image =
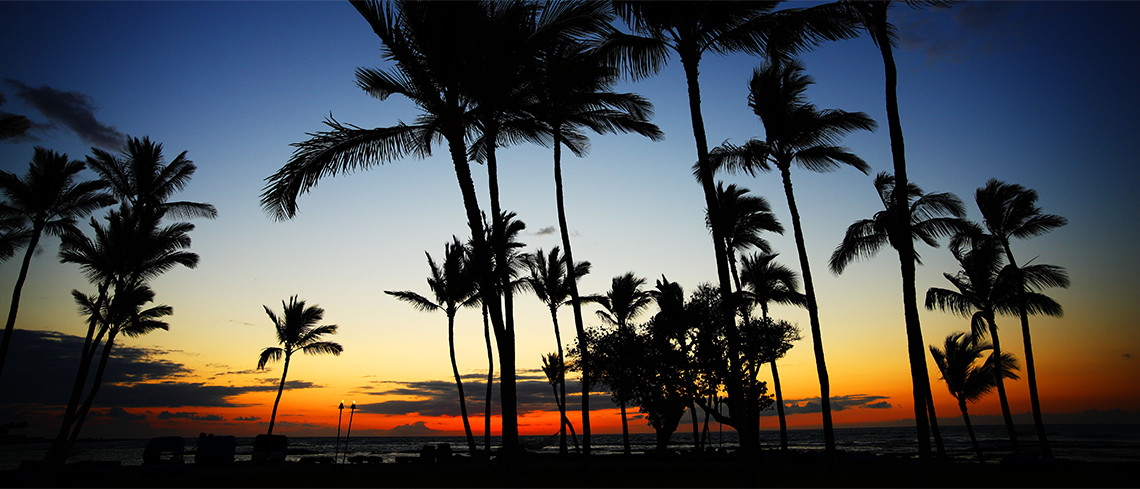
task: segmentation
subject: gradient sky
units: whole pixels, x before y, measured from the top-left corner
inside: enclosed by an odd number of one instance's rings
[[[37,125],[27,138],[0,142],[0,169],[23,175],[36,144],[82,159],[94,145],[115,151],[124,134],[162,141],[169,160],[185,149],[199,169],[182,199],[214,203],[220,217],[196,222],[192,249],[202,257],[197,270],[175,269],[153,283],[158,301],[174,308],[170,331],[127,340],[85,433],[91,436],[261,432],[269,415],[280,365],[255,372],[257,354],[275,340],[262,304],[278,310],[291,294],[323,307],[346,351],[339,357],[296,357],[277,419],[284,434],[331,436],[340,399],[361,404],[354,426],[362,435],[461,431],[448,358],[445,317],[418,312],[381,292],[385,290],[427,291],[425,250],[439,257],[447,240],[468,232],[455,178],[444,147],[429,158],[398,161],[326,181],[299,199],[300,213],[293,221],[273,222],[257,205],[264,179],[287,161],[292,148],[328,116],[363,127],[388,126],[417,114],[405,99],[373,100],[355,86],[354,68],[382,66],[378,40],[350,4],[338,2],[153,2],[15,3],[0,3],[0,111],[25,114]],[[1133,303],[1137,295],[1137,206],[1128,202],[1138,182],[1135,147],[1139,46],[1131,33],[1140,3],[966,2],[949,9],[916,11],[897,6],[891,16],[900,29],[899,96],[911,179],[928,191],[950,191],[964,199],[976,220],[973,191],[991,177],[1037,189],[1043,211],[1066,216],[1070,225],[1013,247],[1018,256],[1067,267],[1073,287],[1048,292],[1065,307],[1065,317],[1032,319],[1041,398],[1047,421],[1140,421],[1140,373]],[[873,173],[890,170],[881,58],[868,38],[823,45],[801,58],[816,81],[807,96],[820,107],[866,112],[885,127],[845,140],[873,169],[870,177],[848,168],[824,175],[792,170],[820,307],[837,426],[906,423],[912,413],[897,259],[890,249],[833,277],[825,264],[848,224],[881,209],[872,185]],[[566,160],[567,210],[576,257],[593,262],[593,273],[580,281],[583,292],[602,293],[612,277],[630,270],[652,282],[663,274],[690,290],[716,277],[710,237],[703,224],[703,198],[689,171],[695,154],[679,62],[674,61],[657,77],[619,87],[649,97],[666,140],[654,143],[637,136],[594,137],[590,156]],[[30,420],[29,434],[46,434],[74,376],[75,337],[85,329],[68,291],[93,290],[74,266],[58,264],[58,239],[50,238],[33,261],[20,308],[16,352],[0,388],[20,394],[0,405],[0,421]],[[558,246],[550,150],[521,145],[501,151],[501,202],[527,223],[527,251]],[[549,316],[533,295],[516,300],[522,433],[547,435],[558,429],[552,399],[539,367],[541,354],[556,350]],[[703,110],[710,144],[764,136],[762,126],[746,106],[747,82],[757,58],[708,56],[702,63]],[[795,404],[792,427],[818,427],[818,391],[805,311],[776,307],[772,314],[799,324],[806,336],[780,363],[785,400]],[[478,312],[463,310],[458,318],[458,362],[477,414],[481,412],[486,359]],[[786,202],[777,174],[723,177],[768,198],[789,233],[768,237],[786,265],[797,265]],[[946,249],[921,249],[917,289],[949,286],[941,274],[958,269]],[[944,313],[923,311],[924,343],[934,345],[969,322]],[[958,411],[928,358],[939,416],[955,424]],[[1016,319],[999,317],[1003,345],[1021,359],[1024,352]],[[1013,411],[1028,421],[1028,386],[1022,381],[1007,384]],[[970,407],[983,423],[1001,419],[995,395]],[[615,432],[619,426],[611,408],[592,417],[596,432]],[[20,264],[16,258],[0,265],[0,288],[12,287]],[[485,170],[475,166],[481,206],[487,207]],[[567,307],[561,324],[573,324]]]

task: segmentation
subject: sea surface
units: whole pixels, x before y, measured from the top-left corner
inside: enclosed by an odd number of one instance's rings
[[[1055,457],[1076,461],[1140,463],[1140,425],[1092,424],[1046,425]],[[357,455],[381,457],[385,463],[394,463],[397,457],[414,457],[425,444],[449,444],[454,453],[467,453],[465,437],[352,437],[347,441],[333,437],[290,437],[288,461],[299,462],[312,457],[351,457]],[[839,428],[835,430],[838,450],[850,453],[883,454],[905,457],[917,457],[917,446],[913,427],[886,427],[882,428]],[[69,462],[88,461],[117,461],[125,465],[140,465],[147,440],[143,439],[78,441]],[[22,460],[42,460],[48,448],[48,442],[0,444],[0,470],[16,469]],[[992,464],[1012,451],[1003,425],[975,426],[982,449]],[[942,427],[942,436],[948,455],[956,459],[973,460],[973,452],[964,426]],[[789,448],[800,451],[823,451],[822,430],[789,430]],[[542,453],[558,453],[557,436],[522,436],[522,443],[532,451]],[[620,435],[593,435],[592,440],[594,453],[622,453],[622,439]],[[728,450],[736,447],[735,431],[714,428],[708,434],[708,447]],[[676,451],[692,450],[693,434],[684,423],[671,439],[670,448]],[[655,440],[654,434],[633,434],[630,441],[635,454],[654,450]],[[236,460],[249,460],[254,438],[238,437]],[[1034,449],[1036,435],[1031,426],[1019,426],[1019,441],[1030,450]],[[779,446],[778,431],[762,431],[761,442],[767,448]],[[187,437],[186,442],[186,463],[192,463],[197,438]],[[493,448],[497,448],[500,439],[492,437]],[[483,437],[477,437],[477,447],[483,447]]]

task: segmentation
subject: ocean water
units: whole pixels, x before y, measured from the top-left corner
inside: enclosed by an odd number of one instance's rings
[[[1074,424],[1046,426],[1055,457],[1077,461],[1140,463],[1140,425]],[[839,450],[850,453],[883,454],[905,457],[918,456],[913,427],[888,427],[883,428],[836,428],[836,440]],[[354,437],[348,440],[347,455],[379,456],[387,463],[394,463],[397,457],[417,455],[423,444],[449,443],[454,453],[466,453],[465,437]],[[147,439],[80,441],[69,461],[118,461],[125,465],[140,465]],[[299,462],[305,457],[324,456],[332,457],[337,450],[337,439],[333,437],[290,437],[288,461]],[[22,460],[42,460],[48,448],[48,443],[0,444],[0,470],[16,469]],[[975,426],[983,451],[992,463],[1012,453],[1003,425]],[[973,453],[965,427],[949,426],[941,429],[948,456],[972,461]],[[823,450],[822,430],[789,430],[789,448],[804,451]],[[522,441],[532,452],[558,453],[558,437],[542,436],[522,436]],[[620,435],[593,435],[592,440],[594,453],[622,453],[622,439]],[[713,425],[706,441],[713,448],[732,449],[736,447],[736,434],[731,429],[719,430]],[[670,449],[681,451],[690,450],[694,444],[691,426],[683,424],[671,440]],[[655,440],[654,434],[632,434],[631,443],[634,453],[653,451]],[[236,460],[249,460],[254,442],[251,438],[238,438]],[[1032,451],[1037,436],[1031,426],[1019,426],[1019,441]],[[778,431],[762,431],[761,442],[766,447],[779,446]],[[195,449],[196,438],[190,437],[185,441],[188,453]],[[492,439],[493,448],[498,446],[498,436]],[[482,447],[483,439],[477,436],[477,446]],[[345,439],[339,440],[343,455]],[[192,463],[193,457],[187,454],[186,463]]]

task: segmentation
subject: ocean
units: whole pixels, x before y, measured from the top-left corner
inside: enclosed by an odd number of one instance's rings
[[[1047,431],[1055,457],[1076,461],[1140,463],[1140,425],[1073,424],[1068,425],[1047,425]],[[839,428],[835,430],[838,450],[851,453],[882,454],[906,457],[918,455],[913,427],[882,427],[878,428]],[[423,445],[448,443],[454,453],[467,453],[465,437],[353,437],[348,440],[347,455],[379,456],[385,463],[394,463],[396,457],[415,456]],[[147,440],[142,439],[78,441],[69,462],[88,461],[118,461],[125,465],[140,465]],[[333,437],[290,437],[288,461],[299,462],[305,457],[332,456],[337,449],[337,439]],[[42,460],[48,448],[48,442],[0,444],[0,470],[16,469],[22,460]],[[982,448],[991,463],[1012,452],[1003,425],[986,425],[974,427]],[[970,461],[974,458],[968,435],[963,426],[944,426],[941,431],[948,457]],[[789,448],[798,451],[821,451],[823,447],[822,430],[789,430]],[[622,453],[622,436],[618,435],[593,435],[592,440],[594,453]],[[558,453],[558,437],[542,436],[522,436],[523,444],[540,453]],[[733,449],[736,445],[735,432],[729,429],[718,431],[713,425],[706,443],[713,448]],[[693,448],[693,437],[688,425],[682,424],[681,429],[673,435],[670,446],[672,450],[684,451]],[[633,452],[638,453],[652,451],[655,445],[654,434],[634,434],[630,436]],[[238,437],[236,460],[249,460],[253,443],[252,437]],[[1020,442],[1030,449],[1035,445],[1036,435],[1031,426],[1018,426]],[[761,442],[767,448],[779,446],[778,431],[762,431]],[[187,437],[186,452],[194,451],[196,438]],[[476,445],[482,448],[483,438],[476,436]],[[493,437],[492,444],[497,447],[499,437]],[[187,454],[186,462],[191,464],[193,457]],[[343,454],[345,440],[339,440]]]

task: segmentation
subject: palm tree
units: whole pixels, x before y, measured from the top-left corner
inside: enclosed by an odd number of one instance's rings
[[[605,294],[594,299],[604,309],[595,312],[605,323],[616,326],[619,336],[624,336],[626,340],[632,334],[630,321],[635,318],[652,303],[652,297],[648,292],[642,289],[646,282],[645,278],[635,277],[631,271],[622,275],[614,277],[611,282],[611,287]],[[626,406],[624,399],[619,404],[622,420],[624,453],[629,456],[632,452],[628,432],[628,423],[626,413]],[[619,364],[622,358],[618,358]]]
[[[1062,216],[1042,213],[1036,202],[1038,197],[1036,192],[1016,184],[1010,184],[992,179],[976,191],[976,201],[982,214],[984,227],[1001,244],[1011,268],[1018,269],[1018,265],[1009,243],[1010,238],[1027,238],[1040,235],[1067,224],[1067,220]],[[1028,318],[1029,304],[1021,304],[1018,308],[1025,350],[1026,371],[1035,426],[1043,454],[1047,457],[1052,457],[1042,420]],[[1068,287],[1069,281],[1062,268],[1052,267],[1056,281],[1047,282],[1048,286]],[[1030,284],[1026,283],[1021,286],[1029,293]],[[1023,271],[1027,277],[1034,272]],[[1049,266],[1037,265],[1038,268]]]
[[[731,184],[726,188],[722,182],[718,182],[716,192],[721,217],[719,221],[724,229],[719,233],[724,239],[732,278],[737,291],[743,291],[737,268],[737,254],[753,247],[763,253],[771,253],[771,246],[760,234],[765,231],[783,234],[784,229],[772,212],[770,204],[764,197],[756,195],[748,195],[750,191],[746,188]],[[711,228],[712,224],[711,216],[706,209],[706,226]]]
[[[31,128],[31,121],[25,116],[3,112],[0,112],[0,140],[13,138],[24,135]],[[6,101],[1,93],[0,96],[0,106]]]
[[[218,212],[212,204],[169,200],[177,192],[183,189],[196,171],[196,166],[186,157],[187,151],[182,152],[167,164],[162,153],[162,144],[143,138],[128,138],[119,158],[99,148],[92,148],[93,156],[87,157],[87,165],[109,183],[116,198],[133,206],[150,209],[161,214],[176,218],[192,218],[196,217],[215,218]]]
[[[994,361],[993,355],[981,365],[976,365],[976,361],[987,351],[994,350],[991,344],[979,341],[970,333],[956,332],[946,336],[942,350],[932,345],[929,349],[950,393],[957,401],[973,446],[979,460],[984,458],[971,424],[966,403],[975,402],[995,388],[995,374],[992,370],[1001,367],[1001,377],[1015,380],[1019,378],[1016,373],[1018,369],[1016,360],[1011,353],[1002,353],[1001,362]]]
[[[802,307],[806,305],[806,298],[799,290],[799,279],[794,271],[774,261],[778,254],[763,254],[755,253],[743,258],[742,266],[743,272],[742,281],[747,298],[761,307],[762,315],[761,324],[771,326],[764,331],[765,344],[770,346],[769,361],[773,376],[773,386],[776,397],[776,405],[781,434],[781,449],[788,450],[787,426],[776,360],[783,357],[793,342],[800,339],[799,330],[785,321],[773,322],[769,321],[769,303],[772,302]]]
[[[902,255],[906,246],[904,242],[909,243],[909,253],[917,263],[922,263],[913,245],[915,241],[921,241],[932,247],[938,247],[937,239],[967,230],[964,204],[951,193],[925,193],[915,184],[909,182],[904,201],[898,200],[899,195],[895,190],[897,182],[894,176],[882,171],[875,178],[874,185],[884,208],[868,219],[861,219],[849,226],[842,241],[834,251],[829,261],[829,269],[838,276],[854,259],[871,257],[888,244]],[[906,321],[916,424],[920,456],[928,456],[930,449],[926,423],[931,423],[941,455],[945,453],[938,430],[924,354],[916,297],[908,292],[904,315]],[[914,290],[913,263],[909,275],[904,272],[903,281],[911,280],[903,289]],[[901,221],[907,223],[905,227],[900,225]],[[905,219],[899,216],[905,213]]]
[[[529,276],[523,279],[526,285],[548,308],[553,323],[557,348],[557,366],[566,364],[557,315],[557,308],[570,300],[570,267],[567,260],[560,253],[560,249],[556,246],[547,255],[540,249],[533,254],[522,255],[522,261],[528,268]],[[565,407],[567,403],[564,378],[557,384],[560,390],[557,395],[562,418],[566,419]],[[589,262],[580,262],[574,266],[573,277],[577,278],[589,273],[591,266]],[[565,422],[560,430],[560,452],[564,455],[568,453]]]
[[[567,369],[562,352],[544,354],[542,358],[542,370],[551,386],[559,409],[561,419],[560,428],[561,436],[565,445],[565,431],[568,427],[577,451],[578,447],[577,438],[572,424],[566,415],[565,382],[565,376]],[[568,452],[568,448],[564,446],[559,449],[564,456]]]
[[[805,100],[804,92],[813,81],[803,71],[803,66],[796,60],[767,64],[755,70],[750,83],[749,105],[764,125],[767,140],[752,139],[740,147],[726,143],[715,150],[716,165],[732,170],[743,170],[753,174],[756,170],[770,170],[770,163],[780,171],[791,216],[804,284],[821,393],[821,405],[826,451],[834,454],[835,446],[829,395],[829,383],[821,337],[817,303],[804,240],[799,212],[795,202],[790,172],[791,166],[795,164],[805,169],[818,172],[832,171],[846,165],[867,173],[869,166],[846,148],[835,144],[844,134],[857,130],[873,130],[877,124],[862,112],[853,113],[835,109],[820,110]]]
[[[988,328],[994,354],[998,359],[998,366],[994,374],[1004,421],[1014,450],[1020,450],[1006,394],[1003,377],[1000,378],[1002,353],[995,317],[999,313],[1012,313],[1017,310],[1016,299],[1018,295],[1009,273],[1004,267],[1000,246],[993,238],[987,235],[972,236],[966,243],[969,247],[951,245],[951,251],[962,268],[955,275],[943,274],[954,286],[956,290],[933,287],[928,289],[925,304],[927,309],[938,309],[969,318],[971,322],[971,333],[976,337],[984,337]],[[955,241],[961,241],[963,237],[957,235]]]
[[[36,146],[27,172],[22,178],[6,171],[0,171],[0,193],[4,194],[6,201],[0,204],[0,213],[28,228],[26,249],[13,292],[9,311],[0,348],[0,373],[2,373],[18,311],[21,294],[32,258],[42,235],[60,236],[75,225],[76,220],[98,209],[112,204],[114,200],[112,196],[102,191],[108,184],[99,180],[76,182],[76,176],[86,167],[82,162],[69,160],[68,156]]]
[[[317,325],[323,320],[324,310],[318,306],[306,306],[305,301],[298,301],[296,296],[292,296],[287,303],[282,300],[282,315],[280,316],[266,306],[262,306],[275,327],[277,340],[281,347],[265,347],[259,356],[257,370],[263,370],[268,362],[284,359],[282,376],[272,412],[267,434],[272,435],[276,415],[287,377],[291,356],[298,352],[311,355],[331,354],[338,357],[344,349],[340,344],[328,341],[321,341],[322,336],[336,334],[337,325]]]
[[[792,53],[826,39],[832,40],[853,37],[855,32],[838,14],[838,10],[828,5],[804,9],[790,9],[774,11],[777,2],[645,2],[621,1],[614,3],[616,12],[629,25],[632,34],[613,34],[614,53],[622,60],[622,66],[636,77],[647,76],[662,69],[672,53],[676,53],[684,69],[690,113],[697,153],[697,176],[702,185],[706,206],[712,216],[719,216],[707,140],[700,105],[699,66],[703,55],[710,52],[720,54],[741,51],[759,54],[767,52]],[[713,226],[712,233],[719,285],[723,294],[722,307],[732,308],[728,255],[718,226]],[[733,379],[727,387],[730,400],[743,399],[742,387]],[[835,450],[830,420],[825,418],[825,433],[829,454]],[[739,351],[740,341],[734,328],[728,328],[729,350]],[[731,378],[737,379],[740,366],[736,355],[731,355]],[[753,415],[745,403],[737,409],[748,419]],[[731,312],[724,317],[733,318]]]
[[[428,285],[434,297],[434,301],[411,291],[385,291],[385,293],[405,302],[412,304],[418,310],[432,312],[441,310],[447,315],[449,349],[453,373],[457,387],[462,418],[470,452],[474,456],[476,447],[468,416],[464,391],[456,361],[454,335],[454,318],[460,307],[477,305],[476,294],[477,288],[468,268],[468,262],[464,258],[466,250],[456,237],[452,242],[446,244],[442,266],[436,264],[431,255],[426,253],[430,270]]]
[[[562,247],[568,262],[574,262],[565,208],[561,160],[563,145],[577,156],[585,156],[587,139],[579,131],[583,126],[597,133],[634,132],[656,141],[663,137],[661,131],[648,121],[652,113],[652,104],[636,94],[612,92],[611,88],[617,82],[619,71],[598,51],[576,43],[562,43],[544,52],[538,67],[534,93],[536,102],[529,109],[537,120],[549,128],[552,138],[556,203]],[[575,271],[571,267],[566,273],[580,354],[586,359],[589,355],[588,339],[584,327]],[[588,457],[590,452],[589,391],[585,380],[582,384],[582,422],[584,454]],[[582,369],[581,375],[589,376],[587,369]]]

